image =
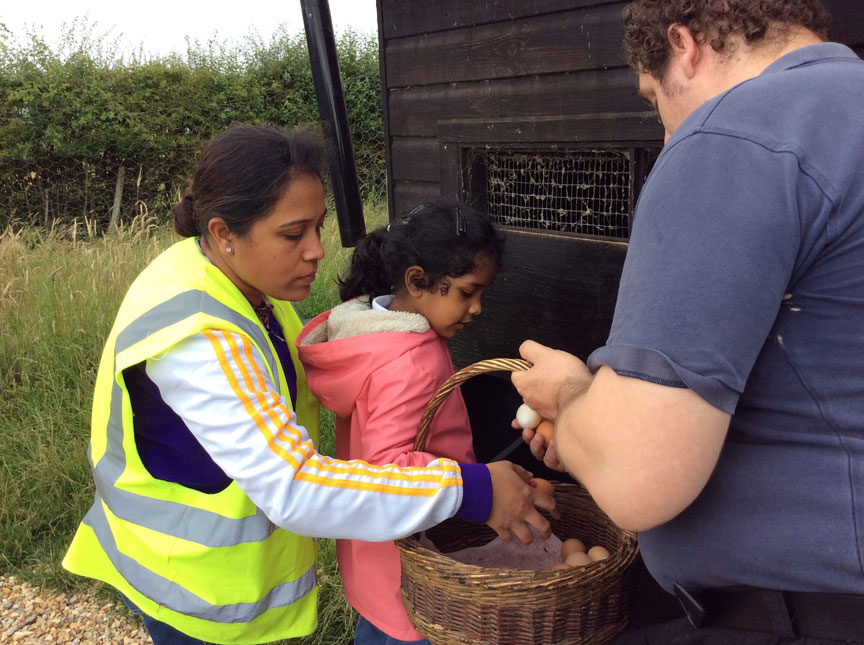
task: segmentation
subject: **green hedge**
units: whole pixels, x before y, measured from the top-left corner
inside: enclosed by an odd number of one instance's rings
[[[117,46],[91,34],[93,30],[78,22],[69,27],[60,44],[52,48],[41,38],[30,34],[26,39],[0,38],[0,228],[16,223],[51,225],[87,218],[103,229],[109,222],[120,176],[122,193],[118,214],[123,221],[143,212],[165,218],[192,172],[198,152],[212,136],[234,122],[266,122],[285,127],[316,123],[319,117],[304,34],[277,33],[269,42],[250,37],[241,45],[226,46],[215,41],[190,45],[185,56],[149,57],[117,54]],[[362,197],[374,197],[385,192],[384,145],[377,43],[373,36],[348,32],[339,37],[337,45]]]

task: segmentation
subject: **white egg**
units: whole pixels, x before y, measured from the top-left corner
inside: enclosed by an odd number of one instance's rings
[[[526,404],[522,403],[516,411],[516,419],[518,424],[523,428],[535,428],[541,420],[540,415]]]

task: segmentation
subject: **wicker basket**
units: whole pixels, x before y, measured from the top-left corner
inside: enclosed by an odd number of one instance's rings
[[[560,520],[550,519],[553,533],[562,540],[575,536],[590,546],[601,545],[611,551],[609,558],[578,569],[544,571],[489,568],[462,563],[422,546],[417,535],[396,541],[402,559],[402,598],[412,625],[435,645],[476,644],[529,645],[608,642],[627,627],[631,586],[631,565],[638,552],[635,534],[615,527],[580,485],[555,482],[555,497],[562,516]],[[469,378],[485,372],[525,370],[530,364],[518,359],[492,359],[473,364],[456,373],[442,385],[430,401],[422,418],[415,443],[415,450],[423,450],[431,421],[437,409],[449,393]],[[496,537],[494,531],[484,524],[451,519],[427,531],[427,536],[443,552],[484,545]]]

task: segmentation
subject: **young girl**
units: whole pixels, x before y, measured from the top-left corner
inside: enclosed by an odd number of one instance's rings
[[[446,339],[451,338],[481,313],[481,296],[494,279],[500,262],[502,242],[487,216],[456,201],[438,199],[420,205],[399,220],[368,234],[354,250],[348,275],[340,281],[343,304],[312,319],[296,340],[311,390],[319,400],[336,414],[336,457],[342,459],[358,459],[374,464],[422,467],[437,457],[447,457],[463,464],[463,477],[472,477],[469,462],[475,462],[470,426],[464,402],[458,389],[450,394],[437,412],[427,438],[427,452],[414,452],[413,445],[422,413],[435,391],[454,371]],[[376,543],[354,540],[337,540],[337,555],[346,598],[360,615],[355,636],[355,645],[426,642],[410,624],[400,596],[400,555],[393,542]]]

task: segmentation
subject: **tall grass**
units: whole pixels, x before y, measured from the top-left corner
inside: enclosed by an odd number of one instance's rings
[[[62,589],[91,590],[93,584],[63,571],[59,564],[77,526],[92,501],[93,486],[86,454],[93,389],[99,357],[116,312],[128,286],[144,266],[177,239],[168,226],[142,216],[110,236],[101,237],[85,222],[46,231],[29,228],[0,232],[0,474],[0,576],[13,574],[37,584]],[[354,614],[344,600],[335,563],[335,551],[331,540],[321,540],[319,562],[321,627],[315,635],[295,641],[303,644],[344,642],[350,640]],[[322,237],[327,254],[309,298],[297,306],[302,316],[309,317],[339,302],[335,276],[344,268],[351,249],[341,249],[335,217],[325,227]],[[322,451],[332,454],[333,438],[332,416],[325,411],[322,420]],[[367,226],[374,227],[386,221],[386,207],[370,204],[366,210]]]

